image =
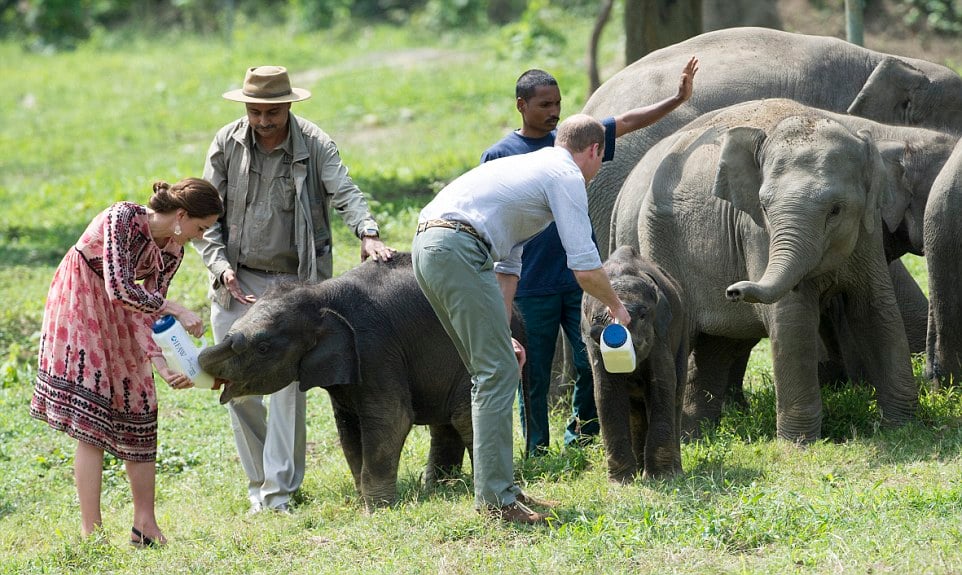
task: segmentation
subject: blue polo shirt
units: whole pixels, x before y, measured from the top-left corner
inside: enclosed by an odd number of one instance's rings
[[[540,296],[567,292],[580,288],[572,272],[567,266],[567,258],[555,223],[551,223],[544,231],[532,238],[524,245],[522,259],[522,269],[515,297]],[[481,158],[481,163],[498,158],[532,152],[555,144],[555,131],[541,138],[526,138],[514,130],[485,151]],[[602,121],[606,132],[603,162],[613,159],[616,139],[615,118],[609,117]]]

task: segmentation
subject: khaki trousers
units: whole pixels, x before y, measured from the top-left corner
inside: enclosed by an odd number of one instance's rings
[[[273,508],[288,503],[291,494],[299,488],[304,478],[306,445],[306,395],[298,389],[298,381],[270,395],[268,406],[264,406],[264,396],[245,396],[232,399],[227,406],[241,464],[249,480],[248,493],[252,505]],[[245,314],[251,307],[232,300],[228,309],[213,301],[211,319],[215,343],[222,341],[235,321]],[[244,292],[259,297],[276,281],[297,279],[296,275],[260,273],[242,268],[237,271],[237,279]]]

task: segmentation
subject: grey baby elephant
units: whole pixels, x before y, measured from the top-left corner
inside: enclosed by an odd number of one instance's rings
[[[414,279],[410,254],[400,253],[387,262],[368,261],[334,279],[315,284],[299,283],[276,286],[257,301],[218,345],[204,349],[199,358],[203,370],[227,382],[220,398],[222,404],[237,396],[272,393],[296,380],[303,391],[319,386],[329,392],[339,437],[357,489],[368,508],[390,504],[396,500],[396,483],[403,444],[413,424],[430,427],[431,445],[424,478],[429,487],[442,477],[459,473],[466,449],[470,456],[473,438],[471,408],[471,379],[455,348]],[[511,332],[523,346],[527,341],[516,313]]]
[[[636,369],[630,373],[611,373],[606,370],[601,357],[600,334],[611,321],[604,303],[586,294],[583,300],[582,330],[593,372],[595,397],[607,459],[609,481],[625,483],[633,481],[639,470],[644,478],[667,476],[682,472],[680,448],[680,429],[683,389],[686,380],[688,349],[688,317],[683,307],[680,288],[674,280],[630,246],[623,246],[614,251],[604,265],[615,291],[623,301],[632,318],[628,328],[636,355]]]

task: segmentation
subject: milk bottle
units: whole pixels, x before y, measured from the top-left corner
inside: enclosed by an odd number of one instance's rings
[[[173,370],[187,375],[197,388],[208,389],[213,388],[214,380],[212,376],[201,370],[198,361],[199,349],[194,345],[193,341],[181,324],[171,315],[164,315],[154,323],[152,336],[154,340],[161,349],[169,367]]]
[[[606,370],[611,373],[629,373],[635,371],[636,357],[630,334],[624,325],[612,323],[603,330],[600,340],[600,346],[603,364]]]

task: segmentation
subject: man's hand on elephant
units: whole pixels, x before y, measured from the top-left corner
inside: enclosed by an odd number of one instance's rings
[[[519,370],[523,369],[523,367],[526,361],[526,351],[524,347],[514,338],[511,339],[514,352],[516,356],[519,366]]]
[[[243,304],[248,305],[252,304],[256,301],[256,297],[253,295],[245,294],[241,289],[235,273],[233,269],[226,269],[221,276],[221,281],[227,288],[232,297],[237,301]]]
[[[361,260],[364,261],[370,257],[375,261],[387,261],[391,259],[397,250],[386,246],[378,237],[364,237],[361,241]]]
[[[693,80],[698,68],[698,62],[697,58],[693,56],[688,62],[683,70],[679,85],[677,97],[683,102],[687,101],[691,97],[693,89]]]

